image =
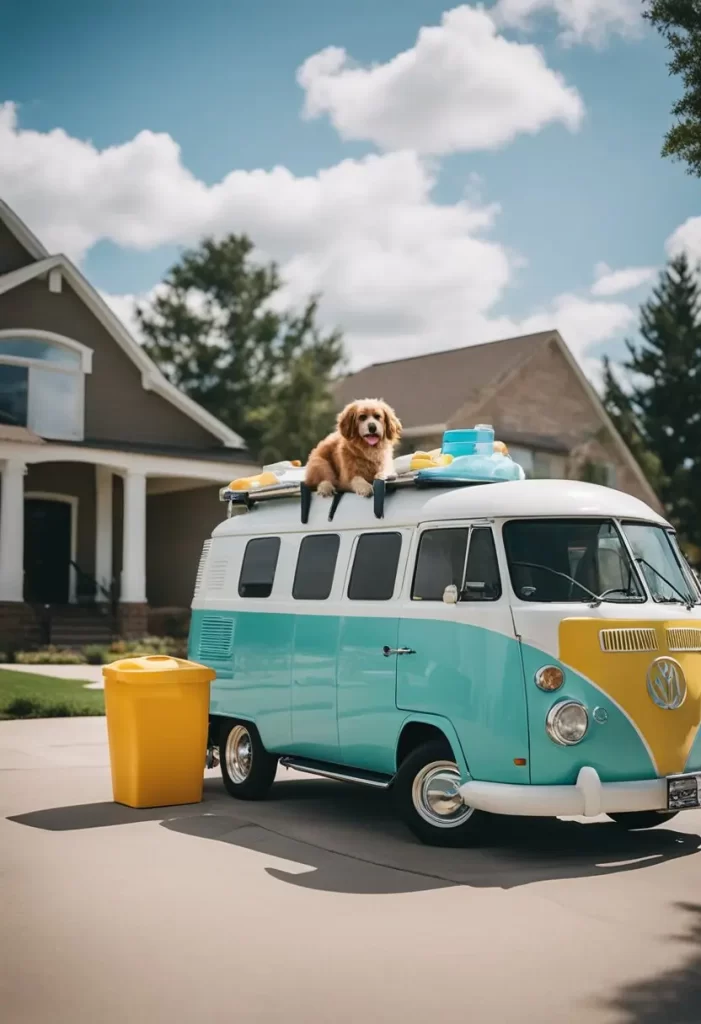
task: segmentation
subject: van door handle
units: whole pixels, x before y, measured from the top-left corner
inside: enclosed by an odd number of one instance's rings
[[[405,655],[414,654],[417,652],[412,649],[403,647],[394,649],[387,646],[383,647],[383,654],[386,658],[392,655]]]

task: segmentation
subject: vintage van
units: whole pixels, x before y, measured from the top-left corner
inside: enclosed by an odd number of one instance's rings
[[[280,765],[316,775],[392,790],[399,813],[418,839],[435,845],[463,845],[477,836],[487,814],[547,816],[610,816],[621,828],[650,828],[701,802],[701,591],[677,544],[672,526],[641,501],[612,489],[568,480],[518,480],[469,486],[387,486],[379,503],[349,494],[339,502],[308,495],[305,514],[298,494],[236,506],[204,544],[192,609],[190,657],[217,670],[211,694],[209,763],[218,756],[225,787],[234,798],[263,799]]]

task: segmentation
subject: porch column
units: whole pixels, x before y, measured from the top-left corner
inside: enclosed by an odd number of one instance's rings
[[[5,462],[2,472],[2,483],[0,503],[0,602],[23,602],[24,546],[24,477],[26,469],[24,462],[14,459],[10,459]]]
[[[127,472],[124,478],[123,552],[123,563],[120,599],[122,603],[139,604],[146,602],[145,578],[146,574],[146,478],[144,473]]]
[[[107,602],[110,590],[113,572],[112,559],[113,535],[113,508],[112,501],[113,475],[110,468],[97,465],[96,470],[96,521],[95,576],[100,588],[96,595],[96,601],[101,602]]]

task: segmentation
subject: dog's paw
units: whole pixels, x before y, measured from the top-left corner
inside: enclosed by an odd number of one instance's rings
[[[351,482],[351,489],[358,495],[364,497],[370,497],[373,493],[373,487],[368,481],[360,477],[355,477]]]
[[[333,496],[334,492],[334,487],[332,483],[328,481],[322,481],[317,488],[317,493],[322,497],[329,497]]]

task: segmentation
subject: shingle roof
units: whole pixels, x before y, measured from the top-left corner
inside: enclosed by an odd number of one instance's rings
[[[403,428],[419,427],[446,423],[463,406],[478,398],[486,388],[494,387],[502,377],[511,372],[532,355],[535,347],[551,340],[556,335],[553,330],[488,343],[371,365],[341,380],[335,390],[339,408],[353,400],[367,397],[381,399],[400,409]]]

